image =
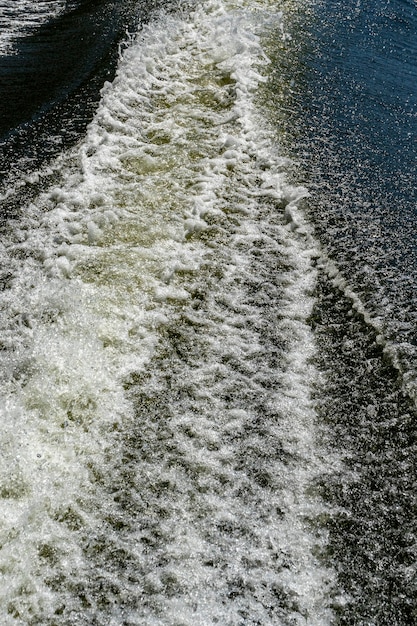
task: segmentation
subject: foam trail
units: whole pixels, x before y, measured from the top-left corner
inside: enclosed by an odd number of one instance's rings
[[[215,0],[170,16],[160,15],[140,32],[123,55],[115,82],[105,85],[97,114],[83,143],[55,164],[51,185],[11,229],[2,249],[5,289],[1,297],[2,354],[1,444],[3,451],[0,571],[4,623],[81,624],[300,624],[323,626],[333,622],[329,604],[333,575],[316,556],[327,540],[317,521],[326,509],[312,488],[315,479],[329,470],[329,459],[319,447],[312,391],[320,382],[313,365],[315,345],[308,321],[312,308],[317,248],[298,206],[306,191],[285,184],[285,161],[277,155],[273,135],[255,104],[267,59],[261,42],[266,26],[281,26],[281,16],[262,4],[226,3]]]

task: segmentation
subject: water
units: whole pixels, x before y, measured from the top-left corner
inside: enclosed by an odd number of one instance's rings
[[[210,0],[197,5],[181,3],[168,7],[107,2],[45,3],[23,19],[17,10],[5,33],[1,68],[13,68],[3,88],[19,100],[26,86],[14,74],[23,59],[37,59],[30,71],[35,84],[48,60],[62,54],[69,73],[57,72],[23,109],[4,98],[0,324],[1,328],[0,613],[4,625],[299,625],[406,625],[415,623],[416,498],[412,238],[407,226],[414,223],[415,69],[412,60],[416,7],[412,2],[348,3],[281,3]],[[82,34],[85,47],[64,49],[68,30]],[[383,120],[385,133],[371,132],[377,121]],[[4,3],[3,14],[18,6]]]
[[[274,134],[256,108],[255,99],[267,62],[260,37],[282,26],[281,15],[266,6],[227,5],[215,1],[200,8],[182,7],[181,12],[154,17],[125,51],[114,82],[105,84],[97,111],[84,139],[30,179],[42,178],[44,191],[28,203],[4,233],[2,257],[6,287],[2,295],[2,447],[4,451],[1,493],[3,505],[1,569],[3,618],[5,624],[103,624],[328,623],[330,611],[326,597],[331,593],[332,571],[316,557],[326,535],[313,522],[326,508],[319,495],[307,491],[315,476],[323,474],[327,463],[316,440],[315,412],[310,393],[319,378],[311,361],[316,348],[307,321],[313,305],[315,243],[296,206],[306,190],[286,185]]]
[[[341,511],[326,523],[329,530],[328,561],[336,565],[338,584],[344,589],[345,606],[335,607],[337,624],[415,624],[416,466],[416,345],[415,322],[416,251],[415,244],[416,203],[415,184],[416,164],[417,104],[415,55],[417,15],[415,2],[393,0],[381,2],[315,2],[312,11],[293,14],[291,30],[294,39],[285,41],[287,60],[283,77],[276,76],[276,123],[286,131],[285,144],[296,160],[294,177],[307,182],[311,194],[306,211],[322,247],[316,304],[312,319],[318,350],[318,366],[325,374],[326,390],[318,399],[317,411],[328,427],[328,444],[342,455],[344,468],[337,478],[322,482],[323,495]]]
[[[64,0],[46,0],[38,2],[35,6],[27,0],[16,0],[14,3],[7,0],[3,0],[0,4],[0,27],[1,31],[0,42],[0,50],[2,54],[13,54],[15,51],[16,42],[21,38],[26,36],[47,21],[64,11],[66,3]]]
[[[113,78],[122,39],[144,19],[152,4],[131,2],[114,3],[109,0],[76,0],[64,3],[57,0],[35,4],[29,3],[7,2],[0,6],[0,18],[6,21],[9,27],[3,27],[0,43],[0,76],[2,96],[0,100],[0,188],[11,187],[10,177],[21,181],[21,172],[38,171],[47,162],[79,139],[84,133],[98,103],[100,90],[104,82]],[[21,204],[21,199],[14,204]]]
[[[395,345],[395,353],[405,377],[410,379],[410,390],[415,387],[415,287],[416,275],[414,230],[417,200],[415,182],[416,164],[417,110],[415,47],[417,20],[415,3],[388,0],[383,2],[315,3],[314,14],[304,35],[309,47],[298,70],[296,90],[302,90],[302,94],[294,96],[295,124],[302,139],[297,145],[296,158],[300,161],[313,196],[310,212],[320,238],[339,269],[361,299],[367,311],[384,337]]]

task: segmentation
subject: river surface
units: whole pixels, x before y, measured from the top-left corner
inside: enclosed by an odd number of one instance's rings
[[[0,452],[0,622],[6,626],[407,626],[417,623],[417,432],[416,271],[417,7],[413,0],[282,1],[210,0],[170,3],[123,1],[0,0]]]

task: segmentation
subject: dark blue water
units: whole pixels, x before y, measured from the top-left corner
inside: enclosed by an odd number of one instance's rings
[[[311,217],[326,248],[362,299],[371,314],[381,319],[384,335],[397,345],[406,370],[416,370],[415,345],[417,260],[415,236],[417,224],[417,200],[416,177],[417,151],[417,9],[414,0],[383,0],[364,2],[353,0],[349,2],[318,2],[310,29],[310,52],[304,58],[305,65],[301,85],[302,92],[298,104],[301,109],[301,141],[296,156],[306,168],[306,181],[313,193],[310,208]]]
[[[344,458],[344,469],[320,486],[326,499],[340,507],[340,515],[326,522],[329,530],[329,550],[325,557],[337,568],[339,584],[346,594],[344,603],[334,606],[338,625],[410,626],[417,623],[417,580],[415,571],[417,536],[417,416],[415,407],[417,294],[417,201],[416,178],[417,150],[417,4],[412,0],[351,0],[314,3],[313,11],[303,23],[294,24],[292,48],[298,59],[298,70],[289,105],[293,113],[287,121],[294,130],[292,153],[297,163],[296,176],[302,176],[311,193],[307,209],[319,240],[344,279],[338,286],[325,271],[319,276],[318,303],[312,321],[320,351],[319,364],[325,374],[326,390],[317,400],[330,449],[337,449]],[[363,309],[353,306],[355,298],[363,303]]]

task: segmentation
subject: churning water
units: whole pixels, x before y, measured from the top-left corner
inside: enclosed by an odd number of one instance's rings
[[[328,6],[323,2],[215,0],[161,7],[102,2],[44,2],[25,14],[13,2],[1,2],[2,29],[2,70],[11,99],[4,99],[0,322],[0,613],[2,625],[185,626],[403,625],[415,623],[416,498],[414,369],[398,330],[406,329],[410,346],[413,326],[398,325],[390,293],[380,278],[376,234],[371,249],[346,228],[351,165],[365,159],[361,153],[342,163],[351,146],[340,126],[349,95],[325,78],[331,65],[346,77],[346,67],[329,43],[350,41],[342,27],[350,7]],[[27,107],[20,107],[24,86],[14,75],[21,59],[57,58],[65,55],[62,76],[57,67]],[[77,33],[77,23],[91,62],[81,62],[74,45],[66,52],[60,34]],[[373,10],[354,3],[360,33]],[[414,3],[387,2],[394,12],[397,3],[415,17]],[[351,189],[354,197],[366,188],[363,180]],[[359,106],[364,97],[353,108],[360,120],[367,118]],[[372,201],[367,216],[363,223],[373,225]],[[27,70],[36,83],[36,64]]]

